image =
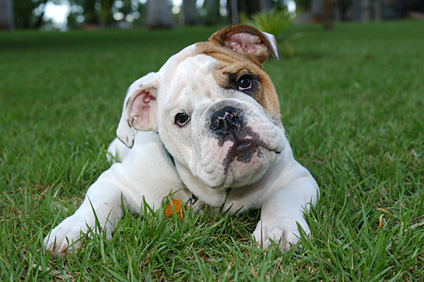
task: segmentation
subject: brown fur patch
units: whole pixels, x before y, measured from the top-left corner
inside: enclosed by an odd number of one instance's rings
[[[211,42],[201,42],[196,44],[196,48],[200,54],[205,54],[218,60],[218,63],[213,73],[213,75],[216,81],[221,87],[229,89],[234,89],[234,82],[244,74],[250,74],[258,78],[254,92],[250,95],[268,111],[271,116],[280,121],[280,106],[277,93],[273,84],[270,78],[266,72],[262,70],[261,65],[253,56],[248,56],[244,54],[237,53],[230,49]]]

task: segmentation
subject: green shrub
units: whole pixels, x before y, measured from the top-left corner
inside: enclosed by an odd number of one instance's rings
[[[294,50],[293,46],[289,42],[289,38],[283,36],[284,31],[290,26],[295,18],[295,13],[290,12],[286,9],[282,9],[278,10],[274,9],[272,10],[259,13],[253,15],[251,20],[246,21],[246,23],[251,25],[262,31],[272,34],[276,37],[277,41],[282,43],[283,50],[288,56],[292,56],[294,54]]]
[[[280,42],[283,38],[283,33],[292,23],[295,17],[295,14],[287,11],[287,9],[282,9],[280,10],[274,10],[258,13],[253,15],[251,24],[257,28],[263,31],[273,34]]]

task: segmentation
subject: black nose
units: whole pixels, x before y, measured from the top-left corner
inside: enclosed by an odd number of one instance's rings
[[[216,112],[212,115],[210,129],[216,133],[222,135],[226,135],[232,131],[237,130],[241,127],[242,123],[242,111],[234,107],[226,106]]]

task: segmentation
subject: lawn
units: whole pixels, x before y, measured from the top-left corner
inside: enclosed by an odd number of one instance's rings
[[[324,31],[318,26],[293,26],[286,33],[295,51],[294,56],[266,62],[265,67],[275,84],[280,96],[283,123],[297,159],[315,175],[321,189],[321,197],[316,207],[306,217],[313,234],[301,238],[302,246],[298,253],[293,250],[283,254],[277,249],[263,250],[257,248],[250,237],[260,216],[257,211],[231,216],[216,214],[205,216],[188,212],[183,220],[164,219],[160,211],[141,218],[126,212],[110,242],[99,236],[92,236],[77,254],[63,258],[52,257],[43,249],[42,241],[47,232],[77,209],[89,185],[110,165],[106,158],[106,148],[115,135],[126,89],[134,80],[151,71],[157,70],[169,56],[191,43],[207,39],[216,28],[198,27],[163,31],[127,30],[72,31],[65,33],[18,31],[0,33],[0,280],[131,281],[149,280],[160,281],[290,281],[333,280],[374,281],[389,280],[424,281],[424,21],[337,24],[332,31]]]

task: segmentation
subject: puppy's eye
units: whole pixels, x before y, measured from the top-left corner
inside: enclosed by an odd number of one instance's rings
[[[238,81],[238,90],[241,91],[248,90],[252,88],[253,86],[253,79],[248,75],[242,75]]]
[[[184,113],[178,113],[175,117],[175,123],[180,127],[182,127],[187,124],[190,120],[190,116]]]

